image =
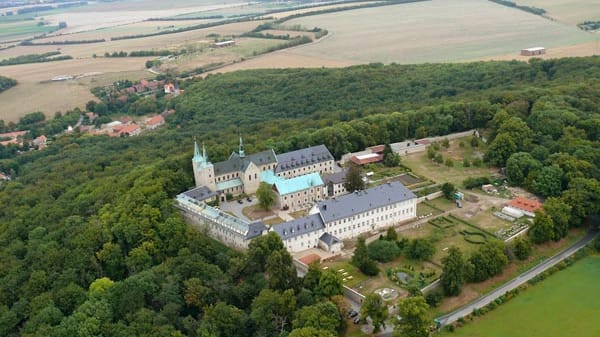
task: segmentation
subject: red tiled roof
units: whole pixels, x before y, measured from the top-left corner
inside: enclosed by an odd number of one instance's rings
[[[430,140],[428,139],[418,139],[420,140],[416,140],[415,143],[422,145],[426,145],[430,144]]]
[[[127,125],[121,128],[120,127],[119,133],[122,134],[128,134],[132,133],[138,129],[139,129],[139,126],[135,124],[130,124],[132,125]]]
[[[146,124],[150,126],[153,126],[159,124],[164,123],[164,118],[161,116],[163,115],[158,115],[151,118],[150,118]]]
[[[308,255],[301,258],[299,260],[303,263],[307,265],[309,265],[314,262],[316,261],[320,261],[321,259],[319,255],[313,253],[313,254]]]
[[[384,149],[385,149],[385,145],[378,145],[374,146],[368,147],[373,153],[383,153]]]
[[[351,161],[358,165],[364,165],[366,164],[378,162],[383,160],[383,155],[377,154],[379,155],[369,156],[366,158],[359,158],[365,156],[353,156],[351,157]]]
[[[541,203],[535,200],[525,198],[521,197],[516,197],[507,204],[512,207],[529,212],[534,212],[542,207]]]

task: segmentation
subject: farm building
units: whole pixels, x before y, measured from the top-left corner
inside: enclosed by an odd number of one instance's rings
[[[371,154],[356,155],[351,158],[352,162],[358,165],[365,165],[367,164],[379,162],[383,160],[383,156],[382,154],[374,153],[369,153]]]
[[[521,197],[516,197],[508,203],[506,207],[503,208],[503,213],[507,214],[514,217],[518,218],[517,214],[522,214],[532,218],[535,217],[535,211],[539,210],[543,205],[538,201]]]
[[[149,119],[146,123],[146,125],[148,129],[155,129],[165,124],[165,121],[162,115],[158,115]]]
[[[229,41],[215,42],[213,45],[214,48],[223,48],[228,47],[235,46],[235,43],[236,44],[234,40],[227,40]]]
[[[535,47],[531,48],[523,49],[521,51],[521,55],[524,56],[530,56],[541,55],[546,53],[546,49],[543,47]]]

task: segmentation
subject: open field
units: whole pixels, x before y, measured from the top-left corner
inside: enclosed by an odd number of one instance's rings
[[[525,12],[486,1],[472,0],[433,0],[424,2],[355,10],[303,17],[286,22],[287,25],[297,24],[308,27],[318,26],[327,29],[331,36],[316,44],[304,45],[289,52],[293,54],[319,58],[326,57],[346,61],[364,63],[370,62],[399,63],[448,62],[467,60],[513,52],[527,47],[541,45],[548,47],[555,47],[579,44],[594,41],[594,36],[581,30],[545,19]]]
[[[600,20],[600,2],[595,0],[517,0],[517,4],[542,8],[546,10],[546,16],[550,17],[559,21],[575,25],[584,21],[596,21]]]
[[[156,4],[156,6],[146,4],[147,1],[129,1],[114,3],[82,7],[78,10],[73,10],[68,13],[62,13],[45,16],[45,19],[54,24],[65,20],[69,26],[60,33],[70,33],[86,31],[138,22],[151,18],[174,16],[192,12],[203,12],[237,6],[245,2],[233,1],[218,1],[207,0],[201,5],[191,3],[185,7],[170,6],[171,2],[165,2],[162,5]]]
[[[18,85],[0,94],[0,119],[7,121],[15,121],[24,114],[36,111],[42,111],[48,116],[53,116],[56,111],[64,112],[77,106],[83,107],[86,102],[95,98],[90,92],[90,88],[99,85],[95,79],[101,80],[107,76],[111,79],[125,78],[138,79],[143,75],[147,75],[144,64],[147,58],[129,58],[107,59],[100,59],[70,60],[65,61],[8,66],[0,68],[1,74],[19,80]],[[79,75],[98,71],[101,75],[71,81],[39,83],[60,75]]]
[[[0,42],[5,41],[9,41],[24,38],[32,37],[38,35],[56,30],[57,26],[46,25],[42,26],[38,26],[36,21],[23,21],[21,22],[13,22],[0,24]]]
[[[442,146],[438,152],[442,155],[444,159],[451,158],[454,162],[454,167],[448,167],[443,164],[438,164],[428,158],[426,152],[413,153],[402,157],[402,164],[409,168],[419,175],[424,176],[438,183],[450,182],[459,188],[466,177],[483,176],[489,176],[495,173],[494,169],[483,167],[477,168],[472,166],[468,167],[464,167],[462,162],[465,157],[471,160],[483,156],[485,149],[483,144],[476,148],[471,147],[469,141],[471,137],[464,138],[450,141],[450,147],[447,149]],[[462,140],[464,147],[459,145]]]
[[[537,58],[546,59],[552,59],[568,57],[580,57],[594,55],[600,55],[600,35],[597,35],[599,33],[596,33],[598,40],[594,42],[590,42],[571,46],[566,46],[550,48],[546,48],[546,54],[534,56]],[[500,61],[512,61],[510,60],[527,61],[532,57],[522,56],[516,51],[511,53],[492,56],[486,56],[477,60],[482,61],[495,60]]]
[[[107,42],[83,44],[63,45],[27,46],[20,46],[13,48],[0,51],[0,59],[3,59],[25,54],[38,54],[57,50],[59,47],[63,54],[70,55],[76,58],[91,58],[94,53],[100,56],[107,52],[150,50],[162,50],[167,49],[176,50],[190,46],[197,46],[208,43],[213,40],[205,36],[212,34],[218,34],[223,36],[234,35],[238,35],[253,29],[262,22],[260,21],[235,23],[209,28],[196,30],[173,34],[161,35],[136,39],[111,41],[107,39]],[[107,38],[101,31],[69,35],[67,39],[72,40],[83,40]],[[60,41],[66,40],[64,35],[56,39]]]
[[[579,261],[572,266],[531,287],[510,301],[482,317],[451,333],[442,333],[441,336],[482,337],[499,337],[503,336],[520,337],[547,337],[572,336],[591,337],[600,335],[600,322],[597,318],[597,314],[600,310],[600,302],[596,299],[600,298],[600,257],[592,256]]]

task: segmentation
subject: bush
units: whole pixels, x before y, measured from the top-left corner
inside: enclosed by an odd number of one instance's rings
[[[442,298],[442,294],[439,292],[432,292],[428,294],[427,294],[425,298],[427,303],[430,307],[438,307],[441,303]]]
[[[523,260],[527,259],[530,255],[532,250],[532,245],[530,241],[526,238],[516,238],[513,243],[513,252],[515,256],[518,260]]]
[[[422,238],[416,238],[418,239],[411,240],[405,248],[404,251],[405,254],[408,258],[418,260],[425,260],[429,258],[435,254],[435,248],[434,244],[430,241],[426,239]]]
[[[470,177],[466,179],[462,183],[465,188],[470,189],[477,187],[481,187],[481,186],[486,184],[490,184],[490,179],[487,177]],[[473,159],[473,165],[476,166],[475,163],[476,158],[474,161]]]
[[[368,254],[370,258],[383,263],[392,261],[401,254],[401,250],[396,243],[392,241],[382,240],[377,240],[368,245]]]

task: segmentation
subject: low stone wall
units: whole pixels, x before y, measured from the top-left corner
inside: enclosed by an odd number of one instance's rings
[[[417,203],[422,203],[420,202],[432,200],[440,197],[443,196],[443,192],[442,191],[438,191],[422,197],[421,197],[417,199]]]

